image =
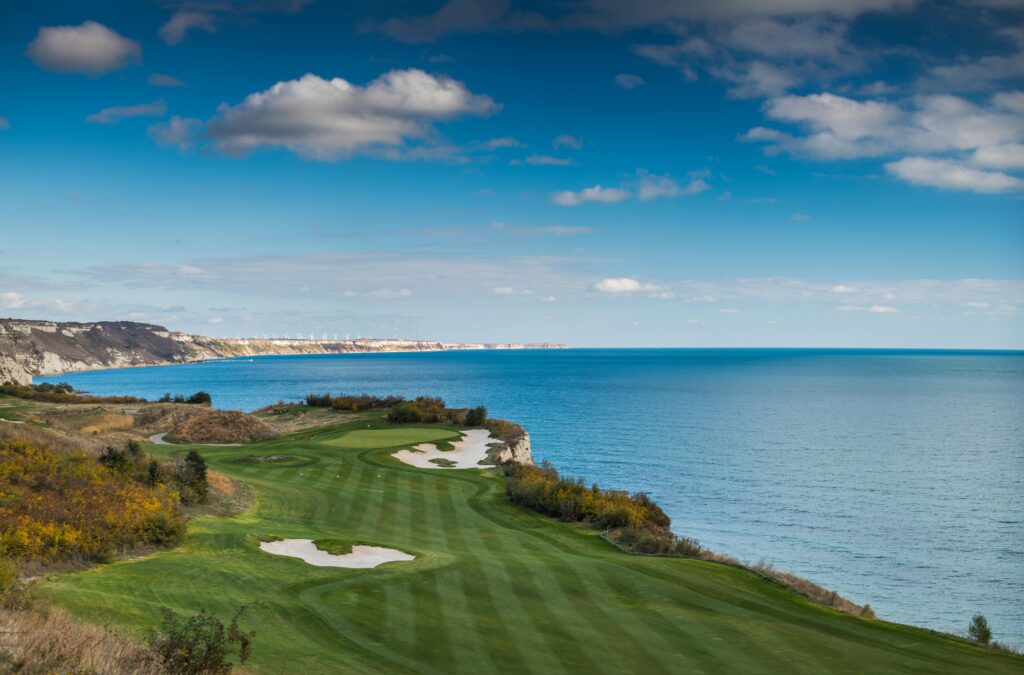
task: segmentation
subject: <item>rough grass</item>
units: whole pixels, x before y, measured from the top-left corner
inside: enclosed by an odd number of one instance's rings
[[[263,672],[416,673],[674,673],[679,672],[1020,673],[1023,660],[921,630],[847,615],[819,605],[749,571],[707,561],[627,555],[608,545],[592,529],[553,521],[508,504],[500,477],[486,471],[437,471],[412,468],[389,457],[388,446],[431,441],[440,429],[423,428],[415,439],[408,428],[369,430],[362,421],[241,448],[211,448],[203,453],[212,468],[252,485],[259,497],[255,508],[230,518],[194,518],[184,547],[79,573],[61,574],[38,590],[84,619],[139,631],[157,624],[162,606],[189,613],[203,609],[228,617],[241,605],[249,605],[242,628],[257,630],[251,668]],[[265,555],[257,547],[262,532],[282,537],[371,543],[417,553],[415,561],[366,570],[314,567],[292,558]],[[288,467],[236,463],[238,456],[296,454],[316,459],[314,463]],[[174,453],[174,448],[155,446],[153,452]],[[350,447],[358,437],[367,448]]]
[[[38,607],[24,610],[0,609],[0,656],[6,656],[7,664],[0,657],[0,671],[27,675],[55,673],[94,673],[98,675],[148,675],[166,672],[153,653],[141,641],[75,620],[62,610],[45,607]]]
[[[253,416],[237,411],[225,411],[204,409],[201,413],[185,418],[174,426],[170,433],[177,443],[219,444],[234,443],[244,443],[265,440],[275,437],[277,433],[267,425]]]

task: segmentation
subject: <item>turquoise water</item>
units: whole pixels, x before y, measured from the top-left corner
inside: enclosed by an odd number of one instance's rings
[[[531,432],[536,458],[550,460],[565,474],[582,476],[607,487],[649,491],[672,518],[675,531],[750,562],[762,559],[833,588],[857,602],[869,602],[882,618],[962,633],[973,613],[986,613],[1000,641],[1024,647],[1024,363],[1023,353],[829,350],[676,350],[666,349],[481,352],[265,357],[179,366],[90,372],[48,378],[101,394],[129,394],[155,398],[164,393],[210,391],[217,407],[251,409],[281,400],[295,400],[310,392],[437,394],[455,406],[486,404],[493,416],[518,420]]]

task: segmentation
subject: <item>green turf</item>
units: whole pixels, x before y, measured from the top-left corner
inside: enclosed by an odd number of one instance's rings
[[[352,449],[363,449],[390,448],[453,439],[457,439],[460,435],[451,429],[438,427],[400,427],[377,429],[356,428],[326,440],[325,444],[334,447]]]
[[[707,562],[633,556],[618,551],[585,528],[554,522],[507,504],[500,479],[481,471],[425,471],[397,463],[386,450],[345,447],[356,442],[375,447],[436,440],[439,428],[366,430],[362,422],[302,434],[305,440],[280,439],[242,448],[204,448],[210,466],[248,482],[260,496],[253,511],[233,518],[199,517],[192,522],[186,544],[176,550],[55,577],[40,587],[40,592],[89,620],[141,633],[157,623],[161,606],[191,613],[205,608],[227,619],[240,604],[251,605],[243,623],[257,632],[251,664],[257,671],[275,673],[701,673],[824,673],[1022,672],[1024,661],[906,627],[856,618],[825,609],[745,571]],[[296,559],[266,554],[257,549],[261,537],[327,539],[392,547],[415,554],[418,559],[365,571],[314,567]],[[254,454],[302,456],[310,461],[298,466],[239,464],[235,458]],[[152,446],[153,452],[181,452],[166,446]]]

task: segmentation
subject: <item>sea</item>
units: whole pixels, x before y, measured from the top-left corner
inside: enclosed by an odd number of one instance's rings
[[[442,396],[451,406],[486,405],[491,416],[516,420],[530,432],[535,459],[552,463],[561,472],[609,488],[648,492],[671,517],[675,533],[698,539],[704,547],[753,563],[761,561],[808,578],[859,603],[868,603],[881,618],[963,634],[973,614],[985,614],[997,640],[1021,648],[1024,642],[1024,352],[796,349],[570,349],[280,356],[226,359],[188,365],[86,372],[36,379],[67,382],[88,392],[157,398],[165,393],[211,392],[215,407],[250,411],[278,401],[295,401],[312,392]]]

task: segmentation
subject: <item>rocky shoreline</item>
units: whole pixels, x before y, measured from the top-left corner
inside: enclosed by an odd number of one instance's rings
[[[559,343],[448,343],[439,341],[361,338],[344,340],[253,338],[216,338],[171,331],[160,325],[124,321],[85,323],[0,319],[0,382],[29,383],[36,376],[91,370],[191,363],[211,359],[244,356],[474,350],[559,349],[567,346]]]

